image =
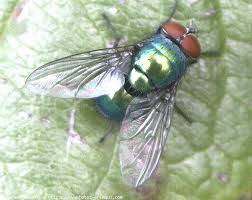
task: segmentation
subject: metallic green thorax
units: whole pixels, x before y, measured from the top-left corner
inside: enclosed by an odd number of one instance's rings
[[[159,88],[169,87],[169,85],[181,78],[181,76],[185,73],[188,63],[188,59],[178,46],[172,41],[168,38],[161,34],[157,34],[145,43],[145,44],[140,50],[133,58],[132,63],[129,74],[126,78],[126,83],[123,88],[116,93],[112,98],[108,96],[103,96],[96,99],[97,105],[100,111],[106,116],[115,120],[121,121],[123,118],[128,105],[134,96],[147,93]]]
[[[145,45],[138,53],[134,58],[132,64],[133,68],[129,74],[128,79],[130,84],[133,88],[141,93],[146,93],[154,89],[166,87],[181,77],[185,71],[187,64],[187,58],[178,46],[169,39],[162,35],[158,34],[152,38],[150,42]]]

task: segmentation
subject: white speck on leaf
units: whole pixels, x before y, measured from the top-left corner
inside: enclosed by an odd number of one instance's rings
[[[86,144],[86,141],[82,138],[80,136],[78,132],[76,132],[74,128],[75,124],[75,111],[76,113],[75,109],[73,109],[70,114],[69,126],[68,133],[68,137],[66,147],[67,159],[68,159],[71,146],[74,144]]]
[[[227,183],[229,180],[229,176],[226,174],[224,173],[221,173],[217,174],[217,176],[218,180],[222,182],[223,183]]]
[[[21,118],[23,120],[27,120],[31,118],[32,116],[33,115],[29,112],[22,111],[17,114],[19,118]]]
[[[203,17],[211,17],[216,15],[217,13],[218,12],[214,9],[209,9],[211,10],[208,10],[203,13],[202,14]]]
[[[125,4],[126,2],[126,0],[119,0],[120,5],[121,4]]]
[[[50,128],[51,126],[51,122],[48,118],[44,117],[43,116],[40,120],[40,121],[45,127]]]
[[[109,9],[109,12],[113,15],[115,15],[118,11],[116,7],[113,7]]]
[[[188,2],[190,5],[191,6],[199,2],[199,0],[188,0]]]

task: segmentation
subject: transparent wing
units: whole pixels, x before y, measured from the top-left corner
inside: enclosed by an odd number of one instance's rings
[[[94,98],[100,96],[113,94],[121,88],[124,84],[124,71],[130,66],[131,61],[133,46],[129,46],[125,47],[121,47],[97,50],[74,55],[57,60],[44,65],[35,70],[26,80],[26,87],[31,91],[38,94],[55,96],[63,98]]]
[[[169,132],[175,99],[177,83],[176,82],[173,86],[162,91],[154,92],[147,97],[137,97],[131,102],[128,108],[124,119],[122,123],[121,130],[120,153],[121,171],[127,183],[136,187],[142,184],[151,177],[159,162],[160,157],[166,143],[166,140]]]

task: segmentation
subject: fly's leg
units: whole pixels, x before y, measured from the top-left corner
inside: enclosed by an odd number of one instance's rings
[[[180,107],[175,103],[174,107],[176,112],[184,118],[188,123],[192,124],[193,122],[193,121]]]
[[[177,10],[179,2],[179,0],[175,0],[172,10],[172,11],[167,21],[171,21],[171,20],[174,16]]]
[[[102,16],[105,21],[108,28],[111,32],[114,40],[113,43],[112,48],[116,48],[119,44],[122,38],[119,36],[115,28],[112,24],[108,16],[104,13],[103,12]],[[103,136],[99,139],[99,143],[103,143],[108,136],[111,135],[114,127],[114,122],[112,121],[108,122],[110,123],[108,130],[105,132]]]
[[[221,51],[215,50],[211,51],[206,51],[201,53],[201,57],[220,57],[222,55]]]
[[[106,133],[99,139],[99,143],[103,143],[108,136],[111,135],[114,127],[114,125],[113,121],[110,121],[109,127],[107,131],[108,132],[104,132]]]
[[[113,45],[112,47],[115,48],[119,45],[119,43],[121,40],[122,39],[118,34],[115,28],[112,24],[108,16],[104,13],[103,12],[102,16],[104,19],[107,25],[108,29],[110,29],[111,32],[115,41],[114,40]]]
[[[208,50],[210,51],[205,51],[201,53],[200,57],[203,58],[210,58],[208,57],[216,58],[221,57],[222,54],[221,51],[217,50]],[[195,64],[198,63],[198,60],[192,59],[193,60],[189,60],[189,65]]]
[[[174,0],[174,5],[173,5],[171,13],[168,19],[162,23],[164,24],[171,21],[175,14],[177,10],[179,4],[179,0]],[[162,29],[162,25],[158,28],[157,33],[160,33]]]

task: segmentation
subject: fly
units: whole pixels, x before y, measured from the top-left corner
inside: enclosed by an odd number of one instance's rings
[[[201,53],[200,45],[195,33],[195,29],[191,27],[186,27],[174,21],[169,20],[162,24],[156,33],[151,37],[142,41],[132,45],[101,49],[68,56],[48,63],[38,68],[29,75],[26,81],[26,87],[31,91],[37,94],[46,95],[63,98],[94,99],[100,111],[106,116],[114,120],[120,121],[121,125],[120,134],[121,134],[120,149],[119,151],[122,175],[127,183],[135,187],[142,185],[145,181],[149,179],[158,165],[160,158],[165,146],[170,128],[175,101],[177,86],[182,76],[186,73],[188,66],[197,60]]]

